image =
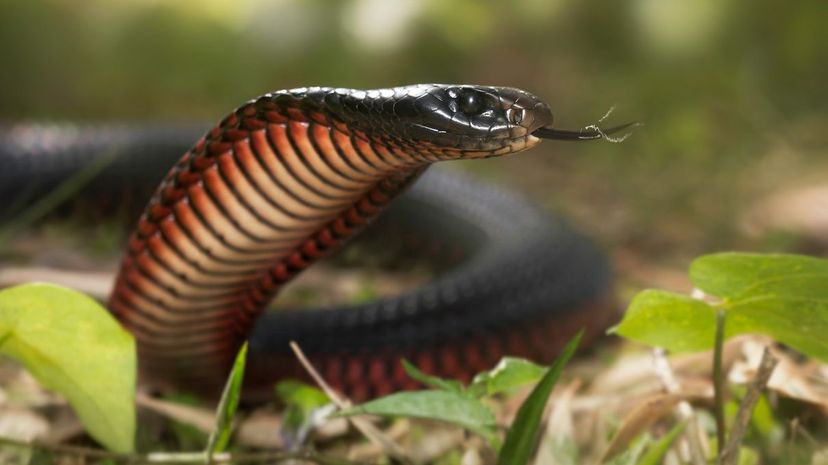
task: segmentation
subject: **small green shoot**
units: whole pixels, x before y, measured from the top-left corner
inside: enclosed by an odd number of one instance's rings
[[[700,257],[691,265],[690,276],[695,286],[710,295],[718,297],[721,301],[709,303],[665,291],[645,290],[635,297],[622,321],[615,329],[618,334],[631,339],[677,352],[700,351],[712,348],[714,344],[716,313],[721,308],[726,314],[725,339],[738,334],[751,333],[764,334],[822,361],[828,361],[828,314],[828,260],[796,255],[770,255],[739,253],[723,253]]]
[[[130,452],[134,449],[135,429],[135,413],[136,353],[134,340],[101,305],[86,295],[60,286],[42,283],[21,285],[0,291],[0,354],[9,356],[22,364],[42,385],[63,395],[71,405],[89,434],[109,449],[116,452]]]
[[[497,465],[521,465],[528,464],[534,453],[543,414],[550,394],[562,372],[564,367],[573,355],[582,336],[583,332],[579,332],[566,346],[560,355],[545,373],[539,382],[521,406],[511,427],[506,436],[504,443],[497,460]]]
[[[276,388],[276,394],[285,406],[281,431],[287,443],[286,447],[290,450],[304,443],[305,439],[319,417],[313,414],[323,407],[331,404],[331,401],[323,391],[313,386],[292,379],[288,379],[277,383]]]
[[[233,421],[237,408],[240,397],[246,362],[247,350],[247,343],[245,343],[238,352],[231,371],[223,391],[216,413],[216,425],[208,440],[208,444],[205,450],[209,462],[213,454],[225,451],[228,445],[232,431]]]
[[[677,352],[706,350],[714,347],[714,368],[715,414],[717,425],[717,443],[725,443],[724,398],[724,376],[722,365],[723,340],[738,334],[751,333],[763,334],[822,361],[828,361],[828,340],[824,336],[828,330],[828,260],[798,255],[771,255],[740,253],[722,253],[700,257],[690,266],[690,277],[695,287],[716,299],[708,302],[673,293],[651,290],[642,291],[633,300],[623,320],[615,329],[617,333],[628,338]],[[742,401],[737,418],[719,458],[720,463],[734,463],[739,460],[740,444],[755,404],[776,363],[766,350],[749,395]]]
[[[301,427],[306,421],[312,411],[324,406],[331,402],[325,393],[316,387],[295,380],[290,379],[279,382],[276,386],[276,392],[279,398],[285,405],[284,423],[288,428],[297,429]]]

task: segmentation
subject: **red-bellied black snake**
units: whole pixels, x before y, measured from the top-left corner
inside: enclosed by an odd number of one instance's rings
[[[350,308],[261,314],[273,297],[289,280],[320,258],[338,249],[436,161],[493,157],[517,153],[535,146],[541,138],[586,140],[620,129],[569,131],[553,129],[550,106],[529,93],[514,88],[429,84],[368,91],[313,87],[274,92],[249,101],[223,119],[184,154],[155,190],[130,239],[107,307],[137,338],[141,373],[149,383],[215,394],[223,383],[237,350],[246,339],[252,341],[247,384],[251,391],[268,392],[276,379],[303,374],[287,347],[287,340],[297,339],[331,384],[358,399],[416,386],[403,372],[398,360],[405,356],[430,373],[468,380],[476,372],[490,367],[505,353],[548,362],[576,330],[586,328],[586,339],[593,339],[613,320],[609,280],[604,258],[589,241],[513,199],[446,176],[430,176],[423,194],[409,202],[409,229],[428,228],[440,231],[440,209],[457,212],[465,207],[468,225],[480,221],[493,225],[490,231],[446,227],[445,234],[471,249],[481,249],[464,271],[449,275],[418,291]],[[478,243],[498,243],[494,251],[478,247]]]

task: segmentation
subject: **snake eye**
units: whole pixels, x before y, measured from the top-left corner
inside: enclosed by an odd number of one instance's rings
[[[457,98],[458,106],[459,110],[468,115],[476,115],[482,112],[485,106],[484,98],[476,92],[470,89],[464,89]]]
[[[524,111],[520,109],[515,109],[513,108],[506,111],[507,117],[510,123],[516,125],[520,125],[524,118]]]

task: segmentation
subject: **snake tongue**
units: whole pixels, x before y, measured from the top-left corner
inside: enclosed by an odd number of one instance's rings
[[[632,122],[605,129],[599,128],[598,126],[592,125],[576,131],[559,129],[548,127],[542,127],[531,133],[535,136],[544,139],[565,140],[580,141],[607,138],[607,136],[621,131],[628,128],[632,128],[640,125],[640,122]]]

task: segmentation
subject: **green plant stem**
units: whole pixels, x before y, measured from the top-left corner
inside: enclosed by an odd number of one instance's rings
[[[7,446],[33,450],[35,449],[45,451],[55,455],[81,457],[88,459],[110,460],[120,464],[129,464],[134,465],[147,464],[180,465],[201,465],[207,463],[207,454],[200,452],[133,454],[116,453],[103,450],[69,445],[34,442],[27,442],[0,436],[0,446]],[[322,465],[365,465],[360,462],[355,462],[325,455],[309,449],[293,452],[263,452],[231,454],[227,453],[215,454],[212,458],[212,464],[240,464],[279,463],[294,460],[315,463]]]
[[[725,312],[719,308],[716,315],[716,323],[713,358],[714,403],[714,413],[716,424],[717,440],[719,455],[720,458],[726,439],[724,403],[724,376],[722,364],[725,317]]]

